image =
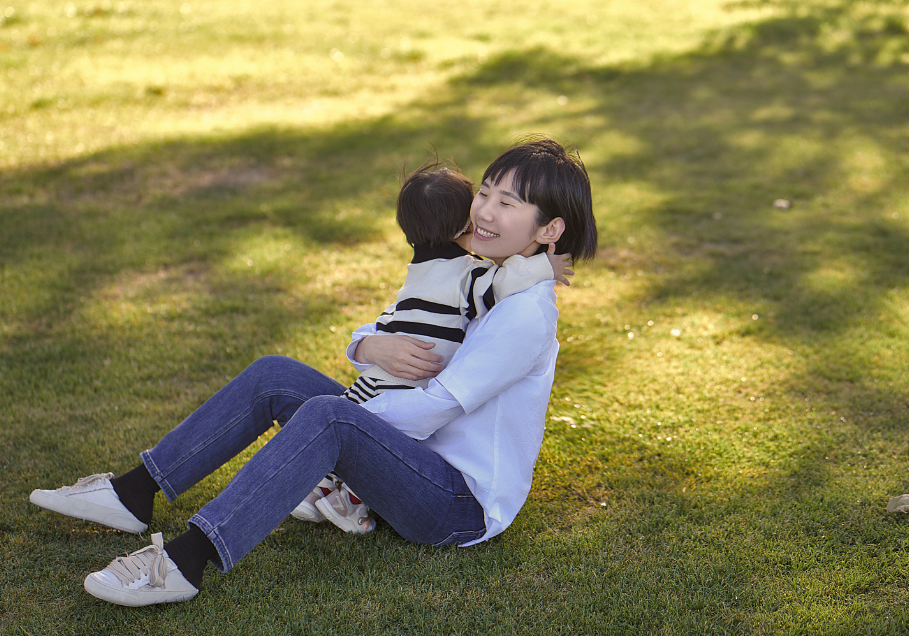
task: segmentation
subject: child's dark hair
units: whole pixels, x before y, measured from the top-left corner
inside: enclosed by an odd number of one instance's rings
[[[590,181],[586,169],[577,152],[570,154],[557,142],[547,137],[535,137],[523,141],[503,153],[488,167],[483,176],[483,181],[497,184],[509,172],[514,171],[514,185],[519,196],[525,201],[538,207],[537,225],[542,226],[561,216],[565,223],[565,230],[556,245],[556,254],[570,253],[575,262],[589,260],[595,257],[597,249],[597,232],[595,218],[593,214]]]
[[[396,219],[410,245],[421,245],[440,246],[450,243],[464,229],[469,220],[470,207],[474,196],[473,184],[467,177],[449,168],[442,162],[435,160],[426,163],[412,173],[405,179],[398,197]]]

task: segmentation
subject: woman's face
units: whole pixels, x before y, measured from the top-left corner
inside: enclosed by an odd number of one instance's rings
[[[485,257],[500,265],[509,257],[514,255],[531,256],[535,254],[541,243],[555,242],[549,239],[545,231],[548,226],[537,226],[538,206],[523,201],[513,184],[513,171],[503,175],[498,184],[487,181],[483,182],[471,205],[470,215],[474,228],[472,239],[472,248],[477,255]]]

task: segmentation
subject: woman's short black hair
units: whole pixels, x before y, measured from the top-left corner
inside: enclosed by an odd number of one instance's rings
[[[537,225],[544,226],[559,216],[564,220],[565,230],[556,245],[556,254],[570,253],[575,262],[589,260],[595,257],[597,249],[597,230],[592,208],[592,200],[589,176],[577,151],[569,153],[557,142],[547,137],[534,137],[523,140],[500,155],[485,171],[482,181],[498,184],[502,178],[514,171],[514,185],[523,200],[538,207]]]
[[[467,177],[437,160],[433,160],[424,164],[405,179],[398,197],[396,219],[410,245],[420,245],[441,246],[449,243],[464,230],[469,221],[469,212],[474,195],[473,184]]]

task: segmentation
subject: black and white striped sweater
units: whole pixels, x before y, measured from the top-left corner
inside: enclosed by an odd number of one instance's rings
[[[552,279],[554,274],[546,254],[524,257],[516,255],[509,258],[500,266],[471,254],[456,244],[452,243],[443,247],[415,246],[413,261],[409,264],[404,286],[399,290],[395,303],[379,316],[376,323],[377,332],[404,334],[436,345],[430,352],[443,356],[446,366],[462,342],[469,322],[484,315],[499,301],[513,294],[521,292],[542,281]],[[375,364],[361,374],[343,396],[360,404],[387,390],[427,387],[429,380],[416,381],[395,377]]]

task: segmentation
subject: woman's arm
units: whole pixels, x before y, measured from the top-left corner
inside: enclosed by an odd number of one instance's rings
[[[542,356],[548,356],[553,347],[558,313],[554,303],[554,295],[550,288],[551,300],[532,293],[517,294],[497,305],[469,335],[446,369],[425,389],[388,391],[362,405],[411,437],[423,440],[456,417],[473,410],[501,393],[533,371]]]
[[[432,381],[425,390],[418,387],[413,389],[388,391],[361,404],[362,407],[377,415],[402,432],[415,439],[424,439],[455,418],[464,414],[464,410],[456,399],[437,381]],[[389,395],[391,399],[379,399]]]
[[[374,364],[397,377],[413,380],[420,380],[435,377],[443,368],[441,364],[443,357],[429,351],[436,345],[409,336],[396,334],[371,334],[360,340],[353,354],[355,361],[364,364]]]

